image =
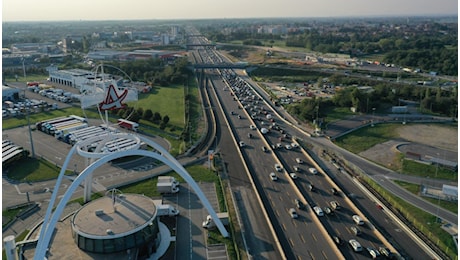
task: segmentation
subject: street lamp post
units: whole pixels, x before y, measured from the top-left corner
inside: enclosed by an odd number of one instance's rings
[[[436,214],[436,221],[437,223],[440,222],[439,212],[440,204],[440,200],[441,194],[438,193],[438,202]],[[436,163],[435,179],[437,179],[438,170],[439,164],[438,160]],[[437,154],[439,158],[439,153],[437,153]],[[437,157],[436,159],[438,159]]]
[[[30,123],[30,106],[28,106],[27,108],[26,106],[27,116],[27,120],[29,136],[30,141],[31,145],[32,158],[35,158],[35,154],[33,142],[32,133]]]
[[[374,125],[374,121],[375,111],[376,108],[374,108],[376,107],[372,108],[373,113],[372,114],[371,127],[375,126]]]

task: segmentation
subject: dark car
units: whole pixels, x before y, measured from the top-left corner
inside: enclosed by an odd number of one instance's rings
[[[294,201],[296,206],[298,209],[302,209],[304,206],[302,202],[298,199],[295,199]]]
[[[331,188],[331,193],[334,195],[339,195],[339,193],[337,189],[335,188]]]

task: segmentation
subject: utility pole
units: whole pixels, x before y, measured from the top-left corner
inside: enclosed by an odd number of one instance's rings
[[[27,115],[27,120],[29,135],[29,137],[31,145],[32,158],[35,158],[35,154],[32,135],[30,124],[30,106],[28,107],[26,107]]]

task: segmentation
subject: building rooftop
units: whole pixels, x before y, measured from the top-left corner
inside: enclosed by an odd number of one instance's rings
[[[115,197],[115,204],[113,197],[106,196],[89,203],[79,210],[75,215],[73,219],[73,227],[81,234],[87,234],[85,235],[102,237],[115,235],[131,231],[140,227],[147,223],[150,223],[155,215],[156,208],[153,202],[150,198],[141,195],[133,194],[117,194]]]

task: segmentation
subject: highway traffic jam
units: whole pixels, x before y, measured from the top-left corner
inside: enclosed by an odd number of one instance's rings
[[[260,96],[249,83],[236,74],[233,70],[219,70],[226,86],[218,90],[223,93],[221,99],[230,96],[236,105],[237,109],[225,108],[229,113],[231,120],[244,121],[250,132],[245,136],[240,134],[238,143],[245,160],[251,161],[252,152],[274,157],[273,163],[264,165],[265,173],[251,172],[255,181],[265,183],[267,179],[274,185],[272,189],[277,189],[277,185],[288,186],[279,189],[279,193],[286,189],[284,198],[279,204],[266,186],[271,184],[260,184],[263,188],[259,191],[269,204],[268,214],[276,232],[282,243],[285,238],[295,257],[302,258],[309,256],[315,258],[322,257],[331,258],[330,251],[336,253],[335,257],[342,256],[346,259],[359,259],[383,257],[390,258],[395,257],[394,248],[390,249],[391,245],[384,238],[362,214],[334,183],[312,160],[308,154],[297,141],[296,137],[290,132],[291,126],[280,117],[270,103]],[[286,227],[286,218],[291,218],[292,228]],[[260,135],[260,147],[254,147],[254,142],[258,140]],[[312,240],[304,234],[311,233]],[[233,128],[240,128],[236,124]],[[298,223],[305,222],[305,226]],[[327,250],[328,247],[335,250]]]

